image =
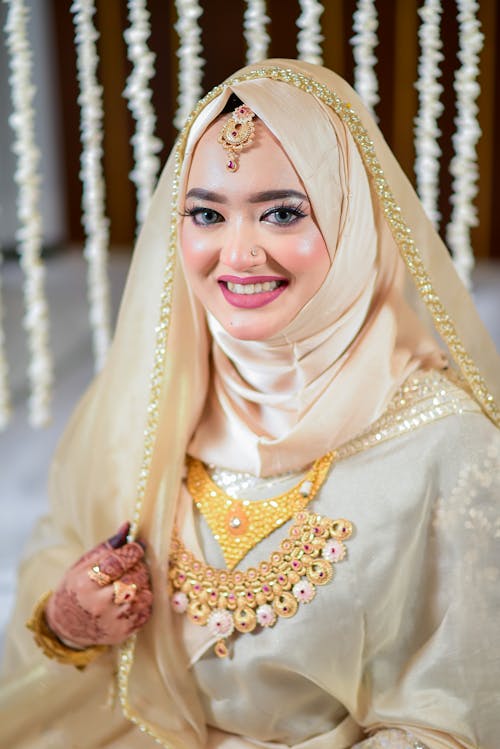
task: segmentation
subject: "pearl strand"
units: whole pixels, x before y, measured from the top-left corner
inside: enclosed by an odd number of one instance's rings
[[[183,127],[186,119],[202,94],[202,80],[204,61],[201,55],[202,50],[201,39],[201,28],[198,21],[203,11],[197,0],[176,0],[176,6],[178,17],[175,28],[179,36],[180,44],[177,53],[179,60],[179,82],[178,109],[174,119],[175,126],[179,129]]]
[[[247,64],[253,64],[265,59],[268,54],[268,48],[270,40],[270,36],[266,31],[266,26],[270,20],[266,13],[266,4],[265,0],[247,0],[247,6],[245,10],[243,23],[244,27],[244,35],[247,46],[246,60]]]
[[[14,134],[13,150],[17,157],[17,166],[14,176],[18,188],[17,211],[20,226],[15,237],[19,244],[20,262],[25,278],[24,291],[25,309],[24,326],[27,331],[30,359],[28,371],[31,390],[29,401],[29,421],[33,427],[45,426],[50,418],[51,389],[53,376],[49,340],[48,308],[44,290],[45,274],[41,259],[42,243],[42,222],[39,208],[40,178],[38,172],[40,153],[34,139],[34,109],[32,105],[35,89],[32,80],[32,55],[27,34],[28,11],[23,0],[8,0],[8,11],[5,29],[7,34],[7,45],[9,52],[10,82],[13,111],[10,121]]]
[[[462,65],[455,73],[454,89],[457,95],[456,131],[453,136],[455,154],[450,164],[450,172],[453,178],[452,210],[451,219],[446,229],[446,237],[453,254],[456,269],[467,288],[471,285],[470,274],[474,264],[474,260],[470,240],[470,229],[477,224],[477,210],[473,203],[478,191],[477,179],[479,174],[477,160],[476,145],[481,133],[477,117],[478,109],[476,102],[480,89],[477,79],[479,72],[479,54],[483,46],[484,36],[480,30],[480,22],[476,16],[480,5],[474,0],[457,0],[459,27],[459,48],[458,57]]]
[[[417,183],[417,191],[426,212],[437,230],[439,226],[440,216],[438,208],[439,184],[439,157],[441,153],[438,141],[441,132],[436,122],[444,109],[440,97],[444,87],[438,81],[441,74],[439,64],[443,59],[441,38],[439,29],[442,9],[440,0],[425,0],[424,6],[419,9],[421,23],[418,33],[421,49],[418,67],[419,77],[416,83],[419,99],[419,109],[415,122],[415,144],[416,156],[414,169]]]
[[[149,83],[154,75],[155,54],[148,49],[147,42],[150,35],[150,15],[146,5],[146,0],[128,0],[128,15],[130,24],[124,35],[127,46],[128,57],[134,66],[128,78],[124,93],[136,124],[135,132],[131,140],[133,147],[135,164],[130,177],[136,188],[137,200],[137,223],[139,227],[144,222],[153,191],[160,165],[160,161],[156,154],[162,149],[162,142],[154,136],[156,117],[151,103],[152,93]]]
[[[378,18],[374,0],[358,0],[357,8],[353,15],[353,28],[355,33],[350,40],[353,47],[353,54],[355,62],[354,77],[354,87],[373,117],[377,120],[374,109],[379,100],[378,89],[378,82],[374,70],[377,59],[375,53],[375,47],[379,44],[376,32],[378,25]]]
[[[102,166],[103,115],[102,102],[102,89],[97,80],[98,57],[96,43],[98,34],[92,19],[96,11],[94,0],[74,0],[70,10],[74,14],[75,42],[77,53],[77,75],[80,89],[79,100],[81,112],[80,130],[82,147],[81,159],[82,199],[83,212],[82,221],[86,236],[84,253],[88,263],[88,291],[90,306],[90,319],[92,331],[96,371],[102,369],[110,342],[110,309],[107,271],[109,232],[107,219],[104,214],[105,188]]]
[[[299,0],[299,4],[301,9],[301,14],[297,20],[297,25],[299,29],[297,45],[298,58],[307,62],[321,65],[323,61],[322,54],[321,43],[323,39],[321,32],[320,17],[324,10],[323,4],[317,0]]]
[[[5,429],[10,419],[11,413],[10,400],[8,382],[8,367],[5,349],[5,340],[3,324],[3,311],[1,279],[0,277],[0,431]],[[0,249],[0,267],[3,261],[3,256]]]

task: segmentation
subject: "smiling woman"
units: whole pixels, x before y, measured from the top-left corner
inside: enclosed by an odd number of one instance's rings
[[[188,178],[186,200],[180,232],[182,251],[187,278],[199,300],[228,333],[239,339],[264,340],[283,330],[319,289],[330,267],[330,259],[326,245],[313,216],[311,205],[296,171],[277,140],[259,119],[256,124],[256,137],[240,159],[240,167],[236,173],[227,167],[227,162],[220,144],[220,132],[225,123],[217,119],[202,137],[196,147]]]
[[[136,249],[110,358],[77,410],[58,451],[52,474],[52,514],[42,523],[23,566],[2,697],[9,720],[0,721],[0,744],[14,748],[146,749],[155,742],[176,749],[496,749],[500,732],[497,667],[500,657],[498,500],[500,476],[498,358],[445,249],[369,114],[346,83],[328,70],[296,61],[272,61],[245,69],[207,95],[189,118],[161,178]],[[35,643],[21,625],[42,593],[30,622]],[[110,699],[116,679],[120,708]],[[86,669],[78,674],[60,663]]]

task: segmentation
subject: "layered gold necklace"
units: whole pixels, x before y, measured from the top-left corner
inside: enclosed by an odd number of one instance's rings
[[[221,549],[228,569],[233,569],[244,556],[262,540],[297,514],[313,499],[324,482],[335,458],[335,452],[330,452],[318,459],[300,481],[290,490],[272,498],[263,500],[249,500],[232,498],[216,485],[211,479],[203,463],[198,460],[188,456],[186,484],[198,510],[202,513]]]
[[[272,627],[281,619],[287,619],[296,615],[300,604],[308,604],[314,599],[317,587],[327,584],[333,577],[334,565],[345,558],[346,550],[343,542],[352,535],[352,524],[346,519],[331,519],[305,511],[299,511],[287,536],[267,560],[244,571],[217,569],[196,558],[183,544],[176,530],[173,536],[170,553],[168,586],[171,605],[175,613],[187,615],[194,624],[207,627],[215,641],[214,652],[220,658],[229,655],[228,640],[234,632],[244,634],[252,632],[258,627],[265,628]]]
[[[258,627],[272,627],[278,620],[293,617],[301,604],[308,604],[315,597],[316,587],[324,585],[333,578],[333,565],[345,559],[346,551],[343,542],[352,534],[352,525],[346,518],[333,520],[304,510],[324,482],[336,455],[331,452],[316,461],[308,472],[292,489],[271,499],[250,501],[230,497],[211,480],[204,465],[196,459],[187,458],[187,487],[197,507],[203,514],[222,550],[228,569],[217,569],[196,558],[183,544],[176,529],[173,534],[169,563],[169,593],[172,607],[178,614],[186,614],[193,623],[207,627],[216,640],[214,650],[218,657],[228,655],[228,639],[235,631],[243,634],[252,632]],[[257,567],[242,571],[233,569],[249,550],[292,517],[294,522],[279,548]]]

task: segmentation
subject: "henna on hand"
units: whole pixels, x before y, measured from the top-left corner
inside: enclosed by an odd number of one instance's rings
[[[130,527],[129,523],[124,523],[116,535],[85,553],[66,573],[59,587],[49,600],[46,609],[47,624],[60,639],[71,647],[82,648],[97,644],[114,645],[122,642],[148,620],[151,614],[153,597],[150,587],[150,576],[147,566],[143,560],[145,545],[140,542],[127,543],[126,539]],[[120,580],[126,584],[135,584],[138,593],[129,603],[117,604],[112,583],[98,586],[89,576],[89,568],[97,564],[103,573],[108,575],[113,580]]]
[[[145,589],[140,591],[132,603],[119,616],[129,622],[128,636],[145,625],[151,616],[152,610],[153,596],[151,590]]]
[[[107,634],[99,622],[100,617],[82,606],[75,591],[69,590],[64,583],[54,594],[54,600],[47,609],[46,616],[49,626],[59,638],[80,647],[86,647],[90,644],[101,642]]]
[[[101,572],[109,577],[113,581],[122,577],[123,574],[136,565],[139,560],[144,556],[144,549],[138,542],[132,542],[110,552],[103,558],[98,560],[98,564]]]
[[[121,582],[128,584],[135,584],[138,590],[150,587],[150,577],[149,572],[146,566],[143,562],[139,562],[121,576]]]

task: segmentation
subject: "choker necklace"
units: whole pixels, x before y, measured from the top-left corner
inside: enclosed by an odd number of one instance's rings
[[[172,609],[179,614],[186,614],[192,623],[206,627],[215,639],[214,653],[221,658],[229,654],[228,639],[235,631],[245,635],[259,628],[273,627],[280,619],[292,618],[298,611],[300,604],[309,604],[315,596],[317,587],[327,584],[333,577],[334,565],[346,557],[346,549],[343,542],[352,535],[353,525],[346,519],[332,519],[304,511],[297,513],[288,535],[266,561],[244,571],[217,569],[196,558],[183,544],[176,529],[174,530],[170,552],[168,588]]]
[[[272,532],[281,526],[306,507],[316,494],[324,482],[335,458],[335,452],[329,452],[315,462],[299,483],[283,494],[264,500],[254,500],[234,499],[227,494],[212,481],[203,463],[197,459],[188,456],[186,486],[197,508],[202,514],[220,546],[228,569],[233,569],[249,551]]]

